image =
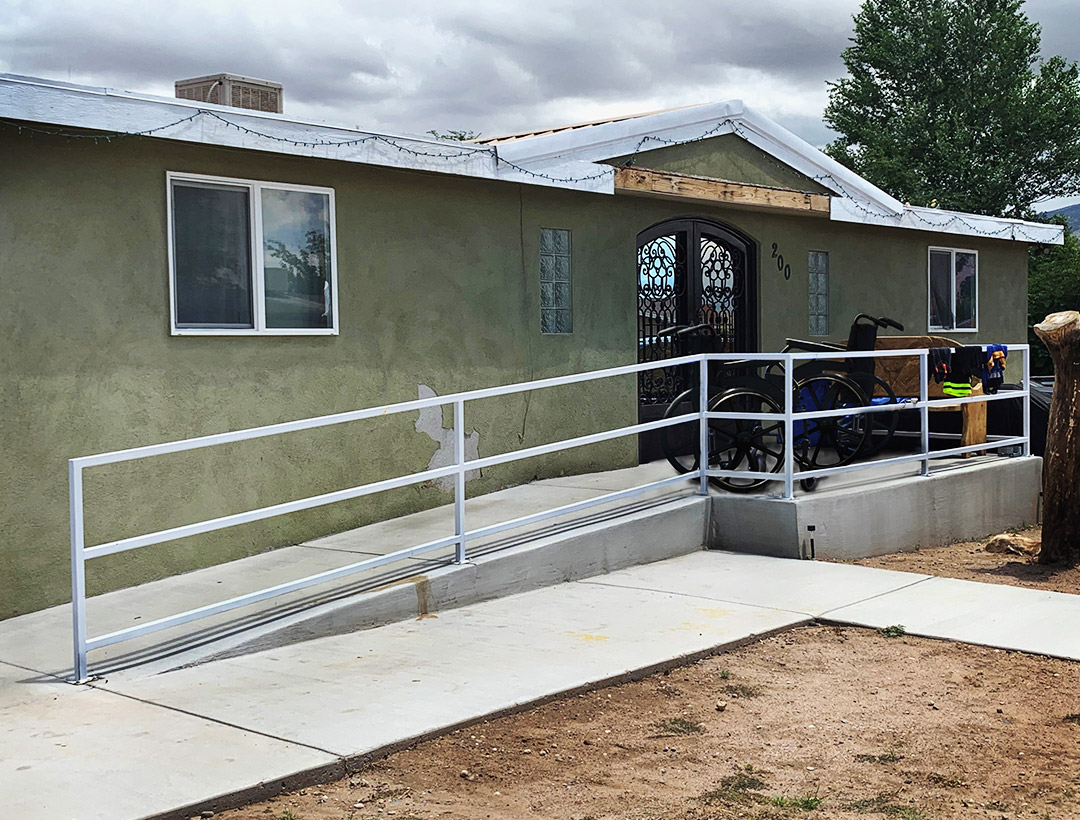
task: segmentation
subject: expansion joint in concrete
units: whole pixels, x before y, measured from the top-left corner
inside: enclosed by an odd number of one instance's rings
[[[905,585],[873,595],[858,599],[824,611],[818,615],[818,619],[827,620],[827,616],[832,613],[872,600],[882,598],[913,587],[931,580],[932,576],[926,576]]]

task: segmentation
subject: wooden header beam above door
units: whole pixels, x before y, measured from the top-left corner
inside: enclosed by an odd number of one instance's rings
[[[796,211],[815,215],[828,216],[830,211],[830,196],[789,190],[633,167],[617,167],[615,171],[615,192],[673,199],[718,203],[748,208],[768,210]]]

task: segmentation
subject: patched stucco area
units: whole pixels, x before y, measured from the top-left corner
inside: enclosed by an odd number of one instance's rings
[[[451,465],[457,460],[454,450],[454,430],[443,426],[443,415],[441,407],[428,407],[420,410],[415,426],[416,432],[430,436],[439,446],[426,467],[430,470]],[[478,452],[479,432],[474,430],[465,434],[465,459],[472,460],[479,458]],[[454,488],[454,479],[451,475],[433,480],[430,484],[446,492],[452,492]],[[438,395],[433,389],[421,383],[418,387],[418,399],[434,398]],[[483,472],[479,470],[466,471],[466,482],[479,478]]]

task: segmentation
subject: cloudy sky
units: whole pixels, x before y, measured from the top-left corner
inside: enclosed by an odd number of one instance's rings
[[[0,71],[170,95],[173,80],[225,71],[284,83],[287,114],[396,132],[421,133],[429,129],[472,129],[490,135],[700,102],[742,98],[817,146],[830,139],[820,116],[826,100],[826,81],[843,75],[839,54],[847,44],[858,0],[575,0],[416,0],[393,3],[364,0],[172,0],[0,0]],[[1080,19],[1073,0],[1029,0],[1027,14],[1043,25],[1043,52],[1080,59]]]

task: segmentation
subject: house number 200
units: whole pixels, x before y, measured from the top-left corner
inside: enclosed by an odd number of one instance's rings
[[[777,269],[784,274],[785,279],[789,280],[791,276],[791,269],[790,264],[785,264],[784,258],[782,254],[778,252],[778,243],[772,243],[772,258],[776,260]]]

